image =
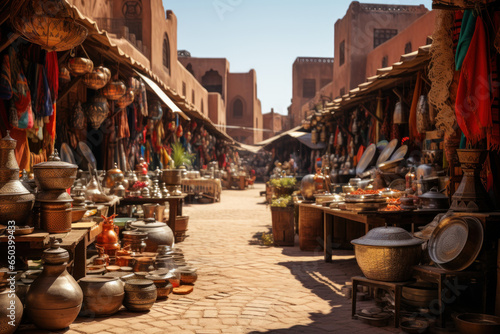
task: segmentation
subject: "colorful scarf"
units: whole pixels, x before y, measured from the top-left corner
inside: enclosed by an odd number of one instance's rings
[[[455,105],[455,112],[458,124],[469,141],[473,144],[479,140],[485,138],[486,130],[492,127],[489,73],[488,70],[488,59],[486,34],[483,21],[479,16],[476,21],[476,25],[473,37],[470,43],[469,50],[464,59],[460,76]]]
[[[415,85],[410,111],[409,122],[409,129],[410,139],[414,141],[421,141],[422,137],[417,128],[417,111],[418,101],[421,94],[422,84],[421,74],[420,71],[417,75],[417,79]]]
[[[8,54],[5,54],[2,59],[2,62],[0,76],[0,99],[5,99],[7,100],[11,98],[13,93],[12,91],[11,76],[11,72],[9,56]]]
[[[455,60],[455,67],[457,71],[461,69],[462,65],[467,53],[470,44],[474,34],[476,23],[476,18],[474,15],[472,10],[469,9],[464,12],[462,21],[458,43],[456,51]]]

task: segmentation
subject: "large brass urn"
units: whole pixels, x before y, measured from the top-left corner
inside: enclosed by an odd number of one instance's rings
[[[35,197],[23,185],[19,179],[19,166],[16,160],[15,155],[16,141],[10,137],[9,131],[7,131],[7,135],[0,140],[0,225],[8,225],[10,221],[15,221],[15,224],[20,226],[24,224],[31,215]]]
[[[43,252],[42,259],[44,264],[43,271],[34,281],[30,287],[26,297],[26,310],[36,326],[43,329],[50,330],[60,330],[69,326],[76,318],[82,306],[83,298],[83,294],[82,290],[74,278],[70,275],[66,269],[69,259],[69,254],[65,249],[61,248],[59,243],[54,237],[51,241],[51,246]]]

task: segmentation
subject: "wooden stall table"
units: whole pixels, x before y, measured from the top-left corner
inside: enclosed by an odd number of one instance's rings
[[[336,233],[341,233],[346,236],[345,241],[349,242],[354,239],[366,234],[371,228],[388,225],[395,226],[410,226],[413,233],[415,226],[425,225],[431,222],[436,215],[440,213],[446,212],[446,210],[426,210],[404,211],[353,211],[334,209],[317,204],[311,203],[299,203],[299,218],[301,208],[308,210],[316,210],[323,215],[323,245],[325,262],[332,262],[332,250],[333,240]],[[363,224],[363,230],[357,230],[353,222]]]
[[[52,234],[39,230],[27,235],[19,235],[15,237],[16,247],[16,255],[23,257],[40,258],[44,250],[50,246],[50,237],[61,239],[60,246],[68,251],[70,255],[70,265],[73,264],[72,268],[70,272],[76,280],[86,275],[87,247],[94,242],[98,234],[102,233],[102,223],[91,222],[72,223],[72,230],[66,233]],[[6,245],[8,240],[7,234],[0,236],[0,243]]]
[[[400,312],[402,295],[402,290],[404,286],[410,284],[414,282],[414,280],[403,282],[387,282],[369,279],[365,277],[361,276],[357,276],[352,278],[352,312],[351,314],[354,319],[356,312],[357,290],[358,285],[360,285],[378,288],[394,291],[395,298],[394,315],[394,326],[396,329],[399,325]]]
[[[176,216],[182,216],[182,203],[185,198],[188,194],[183,194],[180,196],[170,196],[166,198],[147,198],[131,197],[123,198],[120,202],[119,206],[133,205],[154,204],[162,204],[168,201],[169,205],[169,214],[168,225],[172,230],[175,234]]]
[[[220,202],[222,189],[221,180],[217,179],[195,178],[197,179],[182,179],[182,189],[183,193],[190,194],[200,194],[211,199],[215,202]]]

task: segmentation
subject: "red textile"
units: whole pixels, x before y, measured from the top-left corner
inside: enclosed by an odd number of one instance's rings
[[[47,130],[52,140],[55,140],[56,130],[56,103],[54,103],[53,106],[53,114],[49,117],[49,121],[47,125]]]
[[[487,129],[491,129],[492,123],[491,112],[490,89],[490,84],[488,68],[487,41],[483,20],[478,16],[476,23],[475,31],[465,58],[461,70],[455,105],[455,113],[457,118],[457,122],[467,139],[473,144],[479,140],[485,138]]]
[[[52,100],[55,104],[58,96],[59,82],[59,73],[57,53],[53,51],[46,54],[46,62],[45,60],[46,73],[50,91],[51,92]]]

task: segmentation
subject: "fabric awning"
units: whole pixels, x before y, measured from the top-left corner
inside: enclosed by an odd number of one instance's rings
[[[295,138],[303,144],[307,146],[312,149],[324,149],[326,145],[325,144],[324,142],[317,142],[316,144],[312,143],[311,138],[311,133],[303,133],[303,135],[296,137]]]
[[[251,152],[252,153],[256,153],[262,149],[262,147],[261,146],[257,146],[245,144],[237,142],[235,142],[235,147],[238,149],[240,149]]]
[[[146,83],[158,96],[172,111],[172,112],[177,113],[182,116],[185,120],[190,120],[190,118],[183,112],[181,110],[166,94],[155,82],[146,76],[135,70],[134,70]]]

